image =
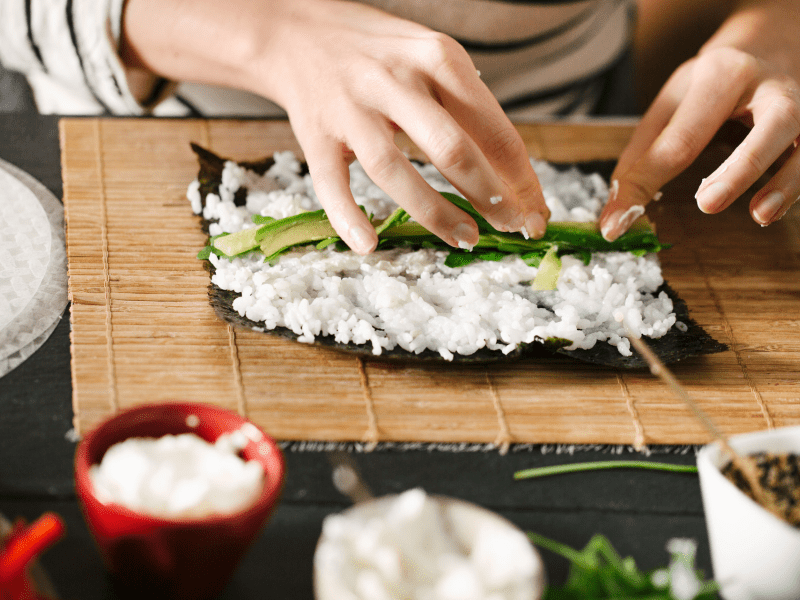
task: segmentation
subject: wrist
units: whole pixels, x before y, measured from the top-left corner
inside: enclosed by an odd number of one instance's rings
[[[796,0],[743,0],[738,2],[729,16],[701,49],[700,53],[720,47],[732,47],[775,65],[781,72],[798,74],[800,46],[797,36],[797,29],[800,24],[800,16],[797,12]]]
[[[254,64],[268,61],[274,50],[273,37],[286,18],[286,7],[293,0],[271,0],[260,2],[248,0],[224,2],[213,0],[127,0],[125,8],[120,56],[141,93],[158,77],[174,80],[209,84],[248,90],[264,95],[264,85],[252,85]]]

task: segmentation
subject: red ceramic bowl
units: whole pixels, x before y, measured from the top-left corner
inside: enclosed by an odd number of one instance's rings
[[[248,421],[237,414],[212,405],[195,403],[166,403],[141,406],[121,412],[105,421],[84,437],[77,447],[75,461],[76,490],[87,523],[98,545],[105,563],[113,576],[119,592],[134,597],[164,597],[202,600],[218,595],[229,581],[242,556],[254,540],[278,503],[285,476],[285,460],[275,441],[258,428],[250,428],[250,440],[241,454],[245,460],[257,460],[265,470],[265,485],[258,499],[246,509],[230,515],[215,515],[199,519],[169,519],[145,515],[115,504],[105,504],[96,498],[89,475],[90,466],[100,462],[109,446],[131,437],[160,437],[167,434],[194,433],[209,442],[214,442],[222,434],[237,430]]]

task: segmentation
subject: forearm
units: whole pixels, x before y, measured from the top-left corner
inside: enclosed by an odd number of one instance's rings
[[[733,47],[748,53],[757,58],[769,62],[782,72],[800,79],[800,14],[800,7],[796,0],[741,0],[734,3],[733,9],[728,17],[700,50],[701,54],[709,50],[722,47]]]
[[[732,0],[637,0],[637,20],[634,48],[637,93],[642,111],[647,108],[666,81],[681,64],[695,55],[700,48],[718,29],[734,8]]]
[[[294,51],[287,44],[287,33],[296,29],[301,11],[318,4],[318,0],[250,0],[223,2],[216,0],[127,0],[123,21],[121,56],[125,65],[134,69],[144,69],[171,80],[196,82],[247,90],[274,100],[283,62],[280,58]],[[262,65],[273,64],[273,69],[267,70]]]

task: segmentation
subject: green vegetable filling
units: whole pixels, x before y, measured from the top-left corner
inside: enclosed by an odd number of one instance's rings
[[[544,238],[538,240],[526,239],[522,234],[501,232],[492,227],[465,199],[453,194],[441,192],[445,198],[469,214],[477,223],[479,230],[479,241],[471,251],[457,250],[417,223],[411,222],[408,213],[400,207],[384,220],[370,219],[378,236],[378,247],[384,249],[396,247],[429,248],[450,250],[444,264],[452,268],[465,266],[476,260],[499,261],[510,255],[517,255],[528,264],[540,269],[533,284],[535,289],[555,289],[561,269],[561,256],[574,255],[588,264],[593,252],[623,251],[639,256],[669,247],[660,243],[649,222],[645,219],[637,220],[627,232],[614,242],[608,242],[602,236],[596,223],[566,222],[549,222]],[[323,209],[281,219],[253,216],[255,227],[230,234],[224,234],[211,238],[207,247],[198,254],[198,258],[207,259],[211,253],[230,258],[255,251],[261,252],[269,263],[292,248],[313,244],[319,249],[332,245],[341,250],[348,249],[331,225]]]

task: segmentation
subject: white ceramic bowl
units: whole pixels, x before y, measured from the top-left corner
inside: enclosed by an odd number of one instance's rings
[[[721,585],[721,595],[727,600],[800,600],[800,530],[772,514],[743,493],[720,472],[729,461],[727,455],[715,442],[701,449],[697,461],[715,579]],[[750,454],[762,451],[800,454],[800,426],[795,426],[732,436],[729,443],[740,454]]]
[[[474,547],[480,531],[485,526],[499,527],[509,535],[522,537],[525,543],[512,545],[518,551],[529,552],[534,568],[527,586],[515,589],[522,594],[514,594],[514,598],[522,597],[526,600],[539,600],[543,594],[545,583],[545,570],[541,557],[522,531],[509,521],[497,514],[474,504],[454,498],[433,495],[426,497],[438,505],[446,529],[459,546],[468,552]],[[316,600],[338,600],[354,598],[353,591],[342,572],[349,570],[344,568],[335,561],[321,559],[322,555],[342,554],[337,544],[327,537],[323,528],[323,534],[318,543],[314,561],[314,586]],[[356,504],[341,515],[348,516],[357,515],[359,520],[382,519],[399,496],[389,495]]]

